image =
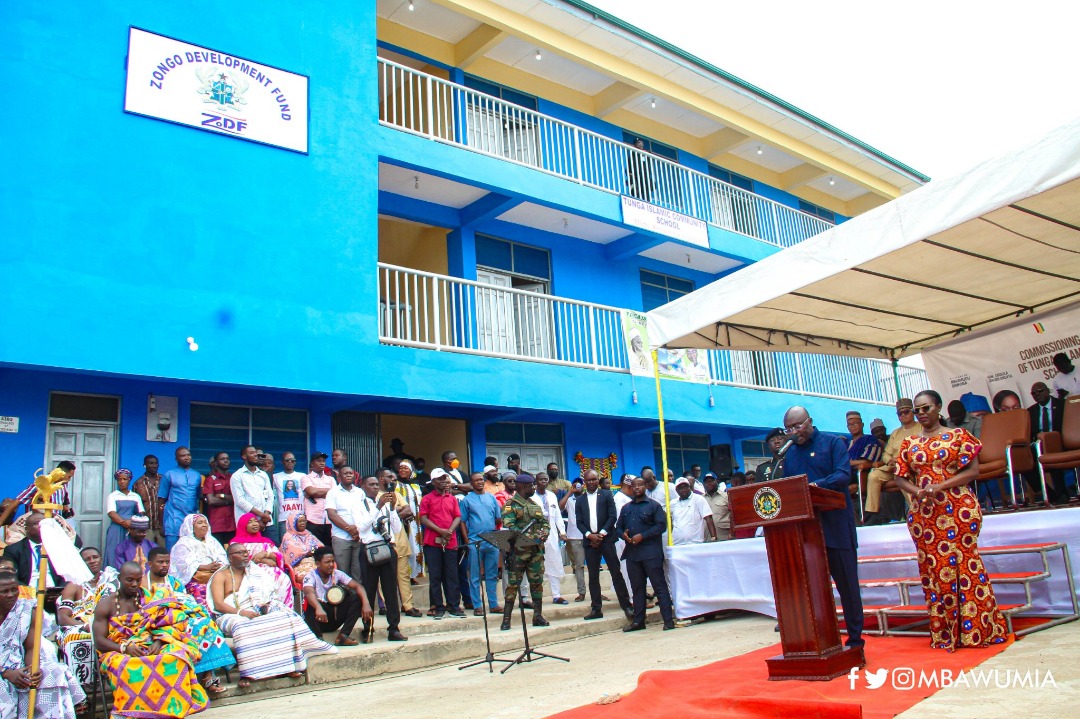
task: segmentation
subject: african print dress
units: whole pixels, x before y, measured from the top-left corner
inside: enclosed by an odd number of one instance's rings
[[[174,598],[184,604],[189,622],[189,632],[198,643],[202,656],[195,666],[195,671],[200,674],[214,669],[232,666],[236,663],[232,652],[228,646],[222,633],[211,617],[207,607],[185,592],[184,587],[177,578],[167,574],[164,583],[157,583],[143,589],[145,601],[152,602],[167,598]]]
[[[92,624],[94,612],[101,599],[117,591],[119,584],[117,571],[107,565],[101,571],[96,584],[88,582],[81,585],[82,595],[78,601],[60,599],[57,603],[57,610],[68,609],[74,619],[83,623],[77,626],[59,626],[58,640],[65,662],[80,684],[87,685],[94,682],[96,663],[93,640],[88,628]]]
[[[35,718],[46,719],[75,719],[75,706],[86,698],[80,684],[66,666],[57,660],[54,648],[44,641],[41,647],[39,668],[42,675],[38,688],[35,704]],[[0,626],[0,665],[4,670],[25,666],[30,658],[24,656],[24,645],[32,620],[35,602],[19,598]],[[28,716],[29,696],[27,690],[17,690],[14,685],[4,679],[0,679],[0,719],[11,719]],[[58,630],[50,615],[44,614],[43,619],[43,636],[52,636]]]
[[[1003,642],[1007,637],[1007,624],[997,605],[990,581],[976,545],[983,518],[975,492],[967,485],[934,493],[932,502],[912,508],[908,515],[909,530],[917,551],[917,558],[930,619],[931,646],[952,651],[961,647],[978,647]],[[936,436],[913,435],[903,441],[896,462],[896,475],[907,478],[919,488],[925,488],[948,480],[966,467],[980,452],[982,444],[963,428],[945,429]]]

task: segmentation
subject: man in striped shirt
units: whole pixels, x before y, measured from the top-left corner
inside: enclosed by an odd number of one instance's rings
[[[74,517],[70,504],[70,496],[66,484],[53,493],[52,497],[47,500],[51,503],[62,506],[61,515],[64,519]],[[29,511],[37,492],[36,484],[32,484],[16,496],[16,502],[24,506],[26,511]],[[76,465],[72,462],[65,460],[58,463],[57,468],[64,469],[66,473],[65,477],[69,484],[76,470]]]

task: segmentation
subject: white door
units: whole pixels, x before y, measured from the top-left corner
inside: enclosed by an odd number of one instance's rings
[[[97,547],[104,551],[106,532],[110,521],[105,512],[105,499],[114,487],[113,476],[116,470],[115,447],[115,437],[116,427],[111,425],[77,425],[52,422],[49,427],[47,442],[47,468],[53,468],[62,460],[73,461],[76,466],[76,472],[69,488],[76,529],[84,545]]]
[[[546,470],[547,465],[553,462],[559,465],[563,477],[570,476],[569,470],[563,467],[563,448],[559,446],[521,445],[504,445],[486,444],[486,454],[499,458],[500,472],[507,470],[506,457],[512,454],[518,454],[521,459],[521,469],[531,474]],[[576,470],[572,476],[577,476]]]
[[[554,357],[553,340],[553,304],[547,297],[534,297],[514,294],[518,346],[520,353],[526,356],[549,359]],[[520,285],[517,289],[540,295],[546,294],[546,283],[535,283],[526,285]]]
[[[515,338],[515,310],[512,294],[495,288],[511,288],[511,276],[491,271],[477,269],[477,281],[486,285],[491,285],[492,289],[476,287],[476,304],[478,337],[481,350],[510,354],[517,354]]]

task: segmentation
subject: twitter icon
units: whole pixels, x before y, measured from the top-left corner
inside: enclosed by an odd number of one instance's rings
[[[865,671],[865,677],[868,689],[877,689],[883,686],[887,678],[888,672],[887,668],[881,668],[875,672],[869,671]]]

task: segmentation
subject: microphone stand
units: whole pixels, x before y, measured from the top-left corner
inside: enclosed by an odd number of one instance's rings
[[[483,612],[483,619],[486,653],[484,658],[458,667],[460,671],[481,664],[487,663],[489,667],[489,674],[493,674],[493,662],[500,662],[512,664],[512,660],[496,658],[492,651],[488,623],[488,617],[490,604],[486,592],[486,577],[484,567],[484,563],[479,556],[480,538],[471,543],[478,555],[478,563],[480,579],[480,586],[481,608]],[[495,546],[492,542],[487,542]]]
[[[519,607],[524,640],[524,650],[518,657],[511,661],[508,666],[502,669],[500,673],[503,674],[515,665],[544,658],[550,658],[569,663],[570,659],[541,652],[532,648],[529,641],[525,611],[525,607],[519,602]],[[508,554],[512,562],[517,560],[513,558],[516,540],[519,533],[515,532],[515,536],[509,540],[510,550]],[[532,522],[524,528],[528,529]]]

